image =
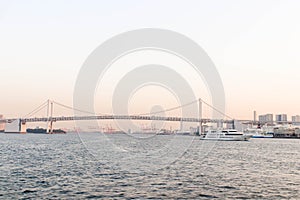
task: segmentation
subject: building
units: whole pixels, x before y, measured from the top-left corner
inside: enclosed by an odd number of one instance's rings
[[[296,128],[292,126],[280,126],[282,127],[278,127],[274,128],[274,137],[277,138],[300,138],[300,132],[299,128]]]
[[[13,119],[15,120],[11,120],[6,123],[4,132],[7,133],[26,133],[26,123],[24,122],[20,119]]]
[[[276,122],[286,122],[287,120],[287,114],[280,114],[276,115]]]
[[[263,115],[259,115],[259,122],[263,123],[270,122],[268,123],[273,123],[273,114],[267,114]]]
[[[292,116],[292,122],[300,122],[300,115],[295,115],[297,116]]]
[[[0,132],[3,132],[5,127],[4,128],[5,124],[4,123],[0,123]],[[3,119],[3,115],[0,115],[0,120]]]

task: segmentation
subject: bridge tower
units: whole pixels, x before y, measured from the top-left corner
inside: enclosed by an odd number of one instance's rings
[[[46,133],[51,134],[53,133],[53,119],[52,121],[53,113],[53,101],[48,100],[47,103],[47,118],[46,129]]]
[[[202,100],[200,97],[198,101],[199,113],[199,124],[198,131],[199,135],[201,135],[203,130],[202,129]]]

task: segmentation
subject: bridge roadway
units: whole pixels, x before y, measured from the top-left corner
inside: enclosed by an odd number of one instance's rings
[[[222,123],[233,124],[235,120],[236,121],[243,124],[249,124],[256,125],[269,123],[270,124],[275,124],[273,123],[282,124],[292,124],[296,122],[289,121],[275,122],[277,121],[263,122],[256,121],[250,120],[239,120],[209,119],[203,119],[199,120],[198,118],[192,118],[170,117],[151,116],[131,115],[100,115],[98,116],[80,116],[58,117],[46,117],[22,118],[4,119],[0,119],[0,123],[6,123],[21,119],[21,121],[26,123],[29,122],[48,122],[53,121],[51,122],[64,121],[86,120],[112,120],[116,119],[121,120],[145,120],[166,121],[191,122],[212,123]]]
[[[146,120],[165,121],[192,122],[213,123],[229,123],[233,124],[234,120],[213,119],[203,119],[199,120],[198,118],[191,118],[171,117],[150,116],[130,115],[101,115],[99,116],[80,116],[60,117],[46,117],[36,118],[38,117],[32,118],[20,118],[22,122],[26,123],[29,122],[45,122],[50,121],[54,122],[61,121],[65,121],[86,120],[115,120],[113,119],[122,120]],[[8,123],[18,119],[19,118],[14,118],[16,119],[4,119],[0,120],[0,123]]]

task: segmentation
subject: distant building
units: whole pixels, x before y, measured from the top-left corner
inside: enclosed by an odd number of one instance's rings
[[[268,123],[273,123],[273,114],[267,114],[263,115],[259,115],[259,122],[263,123],[270,122]]]
[[[300,132],[299,128],[295,128],[291,126],[290,127],[286,127],[283,126],[279,127],[274,128],[274,137],[277,138],[300,138]]]
[[[280,114],[276,115],[276,122],[286,122],[287,120],[287,114]]]
[[[300,115],[295,115],[297,116],[292,116],[292,122],[300,122]]]
[[[0,132],[3,131],[4,131],[4,130],[5,126],[4,128],[5,124],[4,123],[0,123]],[[0,119],[3,119],[3,115],[0,115]]]

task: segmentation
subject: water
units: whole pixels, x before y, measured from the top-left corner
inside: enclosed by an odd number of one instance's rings
[[[136,198],[140,199],[149,198],[185,198],[210,199],[214,198],[261,199],[300,199],[299,189],[300,183],[300,140],[276,139],[254,139],[249,142],[219,142],[201,141],[197,138],[193,141],[187,150],[179,157],[175,161],[157,168],[157,163],[147,162],[147,165],[153,165],[153,170],[142,171],[134,170],[129,166],[123,164],[120,158],[126,154],[117,154],[109,149],[109,144],[102,148],[97,147],[100,154],[92,156],[89,147],[95,145],[84,145],[77,134],[55,135],[16,135],[0,134],[0,199],[26,199],[31,198],[42,199],[120,198]],[[157,136],[153,143],[168,141],[170,136]],[[111,135],[110,141],[116,141],[120,138],[130,140],[126,137],[121,135]],[[190,136],[183,136],[176,138],[179,145]],[[87,138],[94,138],[97,142],[100,137],[96,134],[89,134]],[[140,166],[138,160],[132,159],[127,163],[137,162],[133,165]],[[138,145],[129,141],[132,150]],[[131,150],[124,153],[136,155]]]

